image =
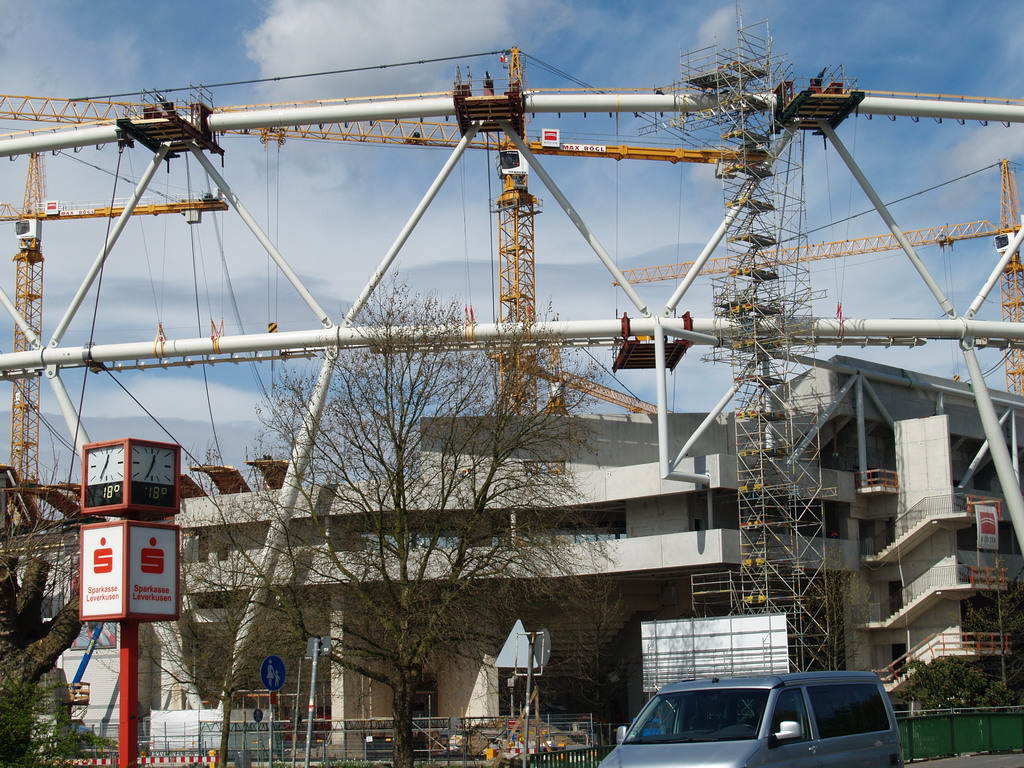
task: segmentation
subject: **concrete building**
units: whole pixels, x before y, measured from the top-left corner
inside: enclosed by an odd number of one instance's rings
[[[997,639],[964,636],[961,619],[961,601],[980,592],[1001,589],[1024,568],[1020,547],[1009,523],[998,519],[1001,495],[998,480],[986,457],[985,437],[967,384],[838,356],[800,376],[796,385],[802,403],[814,404],[804,420],[805,456],[813,456],[822,521],[810,536],[793,531],[800,562],[852,574],[845,587],[845,627],[837,643],[848,668],[877,670],[896,685],[900,666],[908,659],[999,651]],[[710,476],[710,486],[660,479],[655,418],[647,415],[583,415],[593,428],[594,440],[572,463],[584,493],[583,503],[606,555],[597,571],[613,576],[618,598],[615,617],[602,623],[602,651],[616,677],[607,717],[635,712],[645,697],[642,624],[653,621],[758,612],[756,604],[745,603],[727,576],[741,568],[743,533],[738,515],[735,414],[723,414],[709,421],[684,462],[687,470]],[[189,499],[178,521],[184,528],[183,567],[213,574],[233,557],[224,520],[265,527],[252,513],[267,490],[253,490],[222,468],[221,477],[230,493]],[[505,707],[505,681],[488,657],[472,668],[436,673],[422,703],[424,715],[495,716]],[[388,715],[387,691],[351,673],[334,670],[327,683],[333,720]],[[151,663],[141,700],[152,710],[183,706],[183,692]],[[1014,457],[1021,454],[1016,439],[1024,398],[993,392]],[[705,422],[705,414],[673,414],[669,419],[673,445],[679,447]],[[93,722],[114,712],[103,684],[96,686],[85,719]],[[214,623],[218,618],[215,602],[193,593],[188,609]],[[558,626],[570,618],[573,603],[566,601],[566,616],[544,616],[554,635],[554,655],[560,651]],[[82,651],[68,651],[62,664],[69,672],[77,666]],[[111,678],[102,661],[101,651],[89,673]],[[156,658],[166,653],[151,634]]]

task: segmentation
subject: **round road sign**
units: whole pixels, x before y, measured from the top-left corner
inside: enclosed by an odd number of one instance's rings
[[[280,690],[284,684],[286,676],[286,671],[284,662],[279,656],[273,655],[269,655],[263,661],[260,668],[261,680],[265,688],[271,692]]]

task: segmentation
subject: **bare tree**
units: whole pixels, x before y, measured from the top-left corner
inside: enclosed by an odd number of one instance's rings
[[[268,509],[265,499],[271,493],[258,493],[241,505],[235,495],[211,497],[196,503],[199,508],[184,522],[191,525],[188,545],[184,547],[182,589],[187,596],[177,628],[181,639],[172,645],[160,641],[151,656],[162,670],[183,687],[193,689],[203,701],[219,702],[221,711],[219,760],[227,761],[233,709],[240,692],[261,690],[260,661],[270,653],[292,656],[305,641],[291,624],[273,624],[273,631],[258,633],[242,646],[237,642],[253,585],[259,581],[259,564],[253,556],[262,543]]]
[[[430,297],[413,297],[398,286],[366,308],[359,320],[374,331],[370,346],[341,353],[311,459],[304,503],[309,516],[302,525],[292,524],[282,562],[287,561],[294,577],[271,584],[279,604],[305,632],[324,634],[324,613],[313,614],[303,594],[328,587],[339,610],[327,621],[335,640],[332,661],[391,688],[395,732],[393,761],[400,768],[413,765],[413,699],[426,674],[442,668],[459,653],[480,660],[485,652],[496,652],[495,627],[507,632],[506,612],[543,593],[550,584],[593,569],[594,547],[580,545],[581,521],[570,505],[579,498],[565,460],[584,437],[580,422],[567,415],[575,404],[562,392],[556,408],[546,407],[536,397],[537,380],[528,371],[541,353],[525,331],[511,328],[499,347],[466,351],[463,344],[468,334],[462,307]],[[312,384],[299,378],[280,386],[266,416],[267,424],[286,443],[293,439]]]
[[[74,535],[75,527],[69,535],[66,523],[41,520],[28,524],[7,520],[0,529],[0,689],[9,684],[18,685],[33,684],[52,668],[62,653],[70,647],[80,632],[77,595],[70,595],[71,560],[68,554],[66,536]],[[54,607],[53,616],[48,615]]]

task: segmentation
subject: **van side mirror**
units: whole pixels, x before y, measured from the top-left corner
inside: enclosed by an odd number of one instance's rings
[[[779,730],[772,735],[773,739],[778,742],[782,742],[790,740],[798,739],[802,737],[802,731],[799,721],[782,721],[779,726]]]
[[[621,744],[625,739],[627,729],[626,726],[618,726],[616,729],[616,743]]]

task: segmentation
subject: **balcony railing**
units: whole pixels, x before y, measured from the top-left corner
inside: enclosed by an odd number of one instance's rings
[[[855,486],[858,493],[880,493],[893,494],[898,492],[899,485],[897,473],[893,470],[877,469],[871,469],[857,472],[855,476]]]

